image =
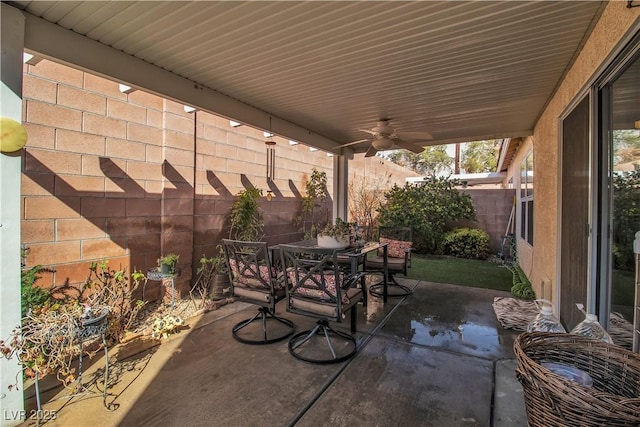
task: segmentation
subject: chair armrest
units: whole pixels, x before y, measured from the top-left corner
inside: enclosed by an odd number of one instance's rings
[[[341,290],[346,290],[357,285],[360,279],[367,274],[369,274],[373,272],[362,271],[354,274],[345,275],[341,285]]]

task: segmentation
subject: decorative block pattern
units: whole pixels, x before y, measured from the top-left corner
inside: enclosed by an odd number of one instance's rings
[[[164,252],[179,252],[182,274],[176,282],[176,297],[189,290],[193,271],[202,255],[214,256],[221,238],[226,237],[225,220],[236,194],[250,186],[265,189],[265,153],[263,131],[247,127],[231,128],[228,119],[200,111],[196,114],[185,113],[182,104],[139,90],[126,94],[119,92],[118,83],[44,60],[35,66],[25,67],[24,116],[30,139],[26,152],[23,173],[23,243],[32,249],[28,263],[55,267],[57,272],[50,279],[56,283],[83,283],[90,262],[110,258],[116,268],[133,266],[142,271],[155,267],[157,258]],[[262,202],[272,242],[292,241],[301,236],[290,224],[300,208],[299,196],[313,167],[326,172],[331,187],[333,160],[323,152],[310,152],[305,146],[291,146],[283,138],[276,138],[276,200]],[[395,176],[395,182],[402,184],[406,171]]]

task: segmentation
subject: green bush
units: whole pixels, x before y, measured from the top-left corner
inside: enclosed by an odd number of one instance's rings
[[[633,272],[635,268],[635,257],[633,251],[633,243],[636,231],[640,230],[640,206],[637,201],[640,197],[640,170],[630,171],[613,175],[613,202],[612,239],[613,243],[612,248],[614,269]]]
[[[445,225],[448,221],[465,220],[476,220],[475,212],[470,195],[459,191],[454,187],[461,182],[442,177],[427,177],[425,182],[417,184],[406,183],[404,187],[394,186],[385,194],[386,201],[379,209],[379,226],[409,226],[413,228],[413,246],[418,253],[438,253],[445,230]]]
[[[36,285],[37,280],[40,278],[40,273],[51,270],[45,269],[42,265],[37,265],[28,269],[23,267],[21,274],[21,305],[22,317],[26,316],[29,310],[32,308],[43,304],[51,298],[51,292],[49,289],[45,289]]]
[[[264,213],[258,201],[262,196],[262,190],[253,187],[239,192],[236,199],[233,204],[228,219],[230,225],[229,238],[233,239],[249,241],[260,241],[264,236]]]
[[[35,284],[40,278],[41,273],[46,272],[52,272],[52,270],[41,265],[37,265],[30,268],[26,268],[26,258],[29,252],[29,248],[23,247],[21,250],[21,309],[22,317],[26,316],[29,311],[35,306],[39,306],[51,299],[52,291],[51,289],[46,289]]]
[[[461,258],[474,259],[486,259],[489,254],[489,235],[484,230],[469,228],[457,228],[446,233],[444,236],[442,245],[444,254],[446,254]]]

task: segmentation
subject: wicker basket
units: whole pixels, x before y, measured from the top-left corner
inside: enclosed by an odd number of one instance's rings
[[[523,386],[526,409],[529,425],[542,427],[557,426],[640,426],[640,355],[620,347],[578,335],[542,332],[522,333],[515,341],[514,348],[517,361],[516,375]],[[588,373],[593,381],[593,387],[583,387],[572,381],[554,373],[540,364],[544,362],[554,362],[570,365]]]

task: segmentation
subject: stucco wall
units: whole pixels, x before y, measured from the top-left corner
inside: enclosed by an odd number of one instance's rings
[[[584,87],[618,44],[640,15],[640,8],[628,9],[624,1],[614,1],[608,3],[587,41],[553,97],[535,125],[533,137],[535,188],[534,242],[530,268],[523,268],[528,275],[537,293],[548,298],[554,298],[555,294],[558,248],[557,234],[558,228],[558,147],[560,139],[558,131],[559,118]],[[542,290],[542,282],[546,279],[550,280],[553,290],[548,289]],[[525,255],[521,252],[521,259]]]
[[[532,137],[526,137],[522,142],[509,167],[507,176],[513,177],[514,194],[516,197],[516,212],[515,219],[516,223],[514,227],[516,242],[516,247],[518,262],[525,274],[531,279],[533,270],[533,255],[535,246],[531,246],[528,242],[520,238],[520,225],[517,221],[521,218],[520,191],[520,180],[521,164],[524,159],[533,148],[534,145]],[[539,189],[539,179],[538,172],[535,168],[537,164],[534,153],[534,180],[533,184],[534,198],[534,245],[537,231],[535,221],[538,215],[546,215],[547,213],[543,211],[539,211],[540,207],[538,199]],[[542,293],[537,293],[537,297],[549,299],[549,295],[543,297]],[[551,290],[545,289],[545,293]]]
[[[321,151],[312,151],[305,145],[290,145],[288,140],[276,137],[276,177],[269,186],[266,180],[266,152],[263,132],[246,126],[231,127],[228,120],[205,112],[186,113],[182,105],[141,91],[121,93],[118,83],[43,59],[36,65],[25,65],[23,95],[23,119],[30,138],[23,155],[22,196],[22,244],[30,249],[27,266],[39,264],[56,269],[55,273],[41,277],[41,285],[83,282],[86,277],[90,263],[108,258],[112,267],[145,270],[155,266],[161,253],[177,252],[183,269],[177,286],[183,291],[188,290],[192,272],[202,255],[213,256],[220,239],[227,236],[224,226],[229,209],[238,192],[252,186],[273,192],[275,197],[270,203],[263,198],[261,205],[265,211],[266,239],[270,244],[294,240],[302,236],[292,224],[300,209],[300,199],[313,168],[327,173],[329,190],[333,182],[333,158]],[[404,184],[405,177],[416,175],[403,168],[375,157],[365,159],[363,155],[356,155],[349,168],[350,179],[364,176],[387,185]],[[153,287],[149,287],[146,296],[153,297]],[[327,199],[327,206],[330,210],[333,202]]]

